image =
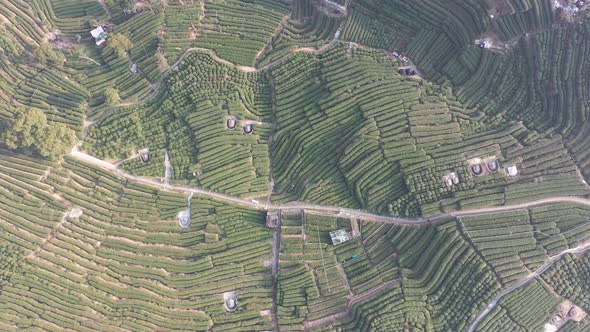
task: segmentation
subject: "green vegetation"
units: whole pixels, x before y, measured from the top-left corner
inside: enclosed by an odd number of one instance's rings
[[[1,294],[3,285],[10,283],[10,280],[14,273],[19,273],[22,266],[22,257],[23,249],[16,245],[2,245],[0,248],[0,294]]]
[[[510,286],[525,277],[553,256],[564,250],[576,247],[590,236],[590,225],[587,221],[590,212],[587,207],[570,204],[556,204],[511,212],[469,217],[460,217],[458,222],[464,234],[489,262],[504,285]]]
[[[105,89],[104,93],[105,103],[110,106],[113,106],[120,102],[120,97],[119,92],[115,89],[110,87],[106,89]]]
[[[343,18],[329,16],[324,13],[313,5],[313,0],[295,0],[293,5],[289,19],[281,25],[278,32],[266,46],[260,55],[256,58],[256,66],[262,66],[271,63],[289,54],[289,52],[297,49],[306,48],[318,49],[327,44],[334,39],[344,20]]]
[[[35,54],[39,62],[43,64],[47,64],[47,62],[51,62],[53,64],[58,65],[62,65],[65,60],[65,56],[61,52],[54,50],[50,44],[45,43],[40,45],[38,49],[36,50]]]
[[[102,158],[125,158],[130,150],[138,150],[148,146],[153,151],[169,150],[172,167],[172,178],[181,182],[195,184],[205,188],[237,195],[266,195],[269,187],[269,156],[268,141],[271,130],[270,84],[266,75],[258,73],[246,73],[219,64],[207,53],[193,52],[178,66],[179,71],[170,75],[165,82],[166,87],[157,98],[144,107],[114,113],[103,120],[99,125],[92,128],[83,148]],[[146,164],[133,160],[123,165],[125,169],[140,175],[164,176],[164,152],[155,152],[152,160]],[[237,120],[237,127],[234,131],[227,128],[227,120],[231,116]],[[243,133],[243,129],[250,122],[255,127],[252,134]],[[196,164],[201,172],[199,176],[194,176]]]
[[[403,78],[397,72],[397,66],[380,52],[353,48],[337,47],[318,56],[295,55],[271,69],[277,89],[277,126],[274,147],[273,169],[276,183],[277,201],[287,201],[299,198],[329,205],[343,205],[402,215],[428,215],[443,211],[519,202],[556,195],[587,195],[589,188],[579,180],[574,162],[567,153],[560,136],[542,136],[519,123],[503,123],[499,117],[483,118],[475,110],[467,109],[452,96],[431,86],[423,87],[414,80]],[[502,172],[479,178],[472,175],[468,167],[468,159],[493,156],[505,165],[515,164],[522,169],[520,178],[509,178]],[[460,184],[449,187],[444,186],[443,177],[451,172],[457,172]]]
[[[104,330],[131,329],[195,331],[208,329],[235,330],[241,329],[272,330],[270,316],[261,315],[261,311],[271,309],[272,300],[270,270],[262,263],[271,256],[270,235],[264,226],[264,212],[240,208],[195,196],[191,203],[192,225],[186,229],[181,229],[176,218],[179,211],[186,209],[187,197],[179,194],[159,191],[148,187],[125,182],[102,170],[68,159],[60,165],[8,154],[4,150],[0,157],[2,192],[0,201],[1,227],[0,265],[3,269],[0,296],[0,321],[3,329],[10,325],[34,329],[56,327],[79,330]],[[228,314],[223,307],[223,291],[236,290],[240,302],[236,313]],[[67,213],[71,207],[80,208],[84,214],[75,218]],[[18,208],[27,205],[27,212]]]
[[[258,52],[264,49],[280,26],[283,19],[288,14],[289,2],[281,0],[251,0],[247,1],[235,0],[213,0],[204,2],[204,13],[200,22],[196,46],[211,49],[223,58],[240,65],[254,65]]]
[[[400,285],[390,290],[384,289],[353,307],[352,315],[338,324],[333,324],[345,330],[403,330],[407,328],[427,331],[466,330],[468,324],[480,310],[484,308],[499,288],[492,271],[481,257],[468,244],[461,236],[451,221],[436,227],[427,227],[417,228],[383,225],[379,227],[371,227],[374,231],[366,230],[361,243],[367,252],[369,264],[377,264],[382,266],[392,260],[399,265]],[[347,277],[352,277],[356,274],[367,274],[362,267],[363,262],[356,259],[350,262],[358,267],[348,266]],[[372,251],[381,251],[392,256],[386,259],[368,253]],[[353,246],[354,242],[336,250],[344,250],[348,247]],[[382,283],[378,282],[371,287],[375,287]]]
[[[350,229],[350,220],[300,214],[284,216],[281,231],[281,242],[278,308],[281,329],[297,330],[305,326],[317,328],[328,325],[329,330],[363,331],[368,329],[396,331],[411,328],[430,331],[451,330],[465,330],[468,323],[491,299],[500,287],[495,278],[492,270],[462,236],[451,219],[436,227],[405,227],[363,222],[359,225],[362,236],[336,246],[331,246],[328,232],[337,229]],[[335,322],[336,317],[342,321]]]
[[[570,300],[587,312],[590,311],[590,256],[587,254],[583,256],[567,255],[558,263],[550,269],[547,273],[543,275],[543,279],[561,296]]]
[[[5,0],[0,5],[0,330],[153,331],[260,331],[465,331],[502,290],[509,290],[476,327],[478,331],[538,331],[552,318],[561,302],[569,300],[590,313],[589,254],[566,255],[533,280],[527,279],[566,250],[585,245],[590,237],[590,210],[584,199],[590,198],[590,91],[590,32],[587,7],[575,15],[560,7],[566,1],[532,0],[463,1],[357,0],[157,0]],[[279,230],[265,227],[265,209],[284,208]],[[224,292],[237,292],[238,310],[230,313],[223,307]],[[378,223],[364,212],[420,219]],[[100,25],[109,34],[105,43],[97,47],[89,32]],[[334,247],[330,231],[344,230],[353,238]],[[565,323],[563,330],[588,331],[587,321]],[[504,212],[482,213],[476,209],[521,204]],[[188,210],[191,223],[187,228],[179,226],[179,217]],[[527,205],[522,203],[558,197],[553,203]],[[577,203],[555,203],[564,197],[577,198]],[[468,214],[452,217],[457,210],[473,210]],[[81,149],[68,154],[81,137]]]
[[[123,56],[134,46],[131,42],[128,37],[123,34],[119,33],[115,33],[111,35],[110,34],[108,44],[110,48],[112,48],[119,57]]]
[[[498,306],[486,317],[478,327],[477,331],[542,331],[545,324],[550,322],[552,316],[558,312],[559,299],[545,286],[539,282],[532,282],[532,283],[518,290],[504,298],[500,301]]]
[[[284,215],[281,230],[281,237],[282,249],[279,257],[281,262],[278,284],[278,304],[279,322],[281,330],[299,330],[303,328],[305,321],[317,320],[347,311],[347,296],[352,292],[348,288],[346,276],[340,265],[333,247],[329,245],[329,237],[328,232],[335,229],[339,221],[335,218],[313,216],[302,213]]]
[[[8,148],[28,151],[32,151],[51,160],[55,160],[67,153],[76,140],[75,132],[68,128],[63,124],[59,123],[51,125],[48,125],[46,116],[40,109],[28,108],[19,108],[15,110],[14,119],[6,121],[3,125],[3,134],[2,139]]]

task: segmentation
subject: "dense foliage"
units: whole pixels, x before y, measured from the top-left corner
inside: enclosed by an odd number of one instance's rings
[[[477,326],[478,331],[541,331],[565,299],[590,312],[588,255],[559,255],[588,242],[590,210],[582,199],[590,197],[590,61],[589,7],[567,0],[205,0],[29,0],[0,0],[0,116],[3,148],[0,152],[0,329],[103,331],[117,330],[240,331],[264,330],[363,331],[465,331],[502,290],[508,290]],[[265,211],[186,194],[187,186],[209,191],[209,197],[239,196],[242,204],[296,205],[299,201],[391,215],[424,218],[421,225],[405,226],[361,220],[342,211],[337,215],[289,208],[276,231],[265,226]],[[81,150],[132,175],[107,171],[67,155],[79,136],[84,138]],[[523,205],[502,212],[480,213],[476,209],[512,205],[556,197],[581,199],[576,202]],[[225,311],[223,293],[235,291],[239,301],[235,313]],[[106,43],[97,47],[89,32],[100,25],[109,34]],[[163,180],[166,190],[136,183],[133,175]],[[353,238],[334,247],[330,231],[346,230]],[[564,323],[563,331],[588,331],[588,321]],[[192,221],[188,228],[178,226],[179,213],[188,211]],[[555,264],[525,284],[531,273],[551,263]],[[460,218],[441,214],[460,210],[473,210]]]
[[[3,134],[2,139],[8,148],[35,152],[42,156],[52,160],[60,158],[69,151],[76,141],[76,137],[74,131],[61,123],[52,124],[48,124],[45,114],[39,109],[27,107],[15,109],[14,119],[6,121],[3,125]]]
[[[569,255],[553,267],[544,275],[544,279],[559,295],[572,300],[586,312],[590,311],[590,255],[580,256]]]

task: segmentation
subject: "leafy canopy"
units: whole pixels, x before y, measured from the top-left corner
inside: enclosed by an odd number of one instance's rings
[[[41,110],[30,107],[22,107],[15,110],[14,118],[4,123],[3,140],[7,147],[11,149],[21,149],[31,151],[49,159],[54,160],[58,159],[66,153],[76,140],[75,132],[61,123],[53,123],[48,126],[46,115]]]
[[[35,54],[40,63],[45,64],[49,62],[60,65],[65,61],[65,56],[60,52],[53,49],[49,43],[45,43],[40,45],[40,46],[35,52]]]
[[[133,47],[133,45],[127,36],[124,35],[120,33],[115,33],[109,36],[108,45],[116,52],[118,56],[124,56],[127,51]]]
[[[110,106],[116,105],[120,100],[120,98],[118,90],[111,87],[109,87],[104,90],[105,103]]]

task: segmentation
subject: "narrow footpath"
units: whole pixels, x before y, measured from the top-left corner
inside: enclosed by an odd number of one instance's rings
[[[516,284],[502,290],[488,305],[484,311],[479,314],[469,327],[468,332],[474,332],[479,324],[495,307],[501,299],[508,294],[528,284],[529,282],[538,277],[546,271],[567,254],[581,254],[590,250],[590,241],[577,247],[565,250],[558,254],[549,258],[543,265]]]

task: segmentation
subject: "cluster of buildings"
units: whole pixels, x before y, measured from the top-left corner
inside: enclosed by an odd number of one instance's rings
[[[583,309],[577,306],[570,301],[566,300],[560,304],[558,311],[544,327],[544,332],[556,332],[562,328],[568,321],[580,322],[586,318],[587,314]]]
[[[226,119],[226,128],[230,130],[235,130],[238,126],[238,120],[233,116],[231,116]],[[242,132],[245,134],[253,134],[254,130],[254,124],[252,123],[245,123],[242,127]]]
[[[443,180],[446,187],[451,187],[454,185],[455,185],[459,184],[459,178],[455,171],[450,173],[444,176]]]
[[[492,156],[493,157],[479,158],[473,158],[468,160],[467,162],[472,175],[476,177],[481,177],[486,176],[497,173],[501,170],[500,164],[497,158]],[[443,182],[446,187],[451,187],[460,183],[459,177],[456,172],[451,172],[443,177]],[[518,176],[519,172],[517,165],[511,165],[504,168],[505,174],[510,177],[514,177]]]
[[[96,46],[99,46],[106,42],[108,38],[108,34],[107,33],[102,26],[98,26],[90,32],[95,41]]]
[[[479,158],[475,158],[468,161],[472,174],[477,177],[485,176],[490,174],[497,173],[500,167],[498,161],[494,156],[493,157],[483,159]]]

